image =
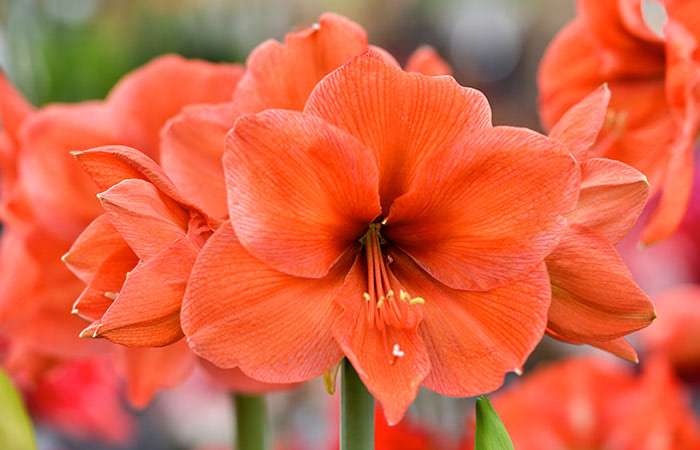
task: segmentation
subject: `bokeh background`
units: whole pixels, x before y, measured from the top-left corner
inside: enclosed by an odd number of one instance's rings
[[[335,11],[361,24],[367,31],[371,42],[390,51],[402,63],[417,46],[429,43],[451,66],[458,83],[484,91],[492,105],[495,124],[525,126],[538,130],[536,76],[538,64],[546,47],[558,29],[575,15],[575,0],[131,0],[0,0],[0,67],[35,105],[104,98],[112,85],[128,71],[165,52],[214,61],[242,61],[253,48],[268,38],[283,39],[287,32],[314,23],[322,11]],[[232,414],[227,396],[198,372],[182,388],[162,393],[146,411],[131,411],[137,422],[131,443],[116,445],[68,436],[41,422],[37,424],[41,449],[126,448],[156,449],[177,448],[225,448],[232,440]],[[318,379],[293,392],[271,394],[269,402],[278,439],[298,448],[328,448],[336,433],[335,398],[330,398]],[[645,253],[637,249],[633,236],[620,245],[636,276],[652,297],[679,282],[698,281],[697,260],[685,241],[665,244]],[[447,440],[457,440],[463,432],[474,403],[469,399],[448,399],[423,390],[408,415],[440,430]],[[525,372],[544,362],[591,349],[558,344],[547,337],[528,361]],[[94,413],[99,415],[100,404],[94,404]],[[509,375],[508,384],[517,377]]]

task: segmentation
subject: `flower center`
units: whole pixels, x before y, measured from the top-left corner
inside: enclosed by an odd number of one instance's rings
[[[387,326],[399,329],[411,327],[410,312],[410,306],[426,303],[423,298],[414,297],[400,289],[397,296],[391,285],[391,279],[394,278],[390,271],[389,266],[393,261],[390,255],[382,255],[381,246],[386,243],[381,235],[380,230],[384,222],[371,224],[368,230],[360,240],[364,247],[367,269],[367,291],[363,295],[366,307],[366,314],[369,325],[379,330],[382,334],[385,351],[389,356],[389,361],[392,365],[396,359],[405,355],[398,344],[394,344],[390,353],[387,338]]]

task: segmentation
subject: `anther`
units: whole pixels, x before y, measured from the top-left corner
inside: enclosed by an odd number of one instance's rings
[[[110,292],[105,292],[104,295],[107,298],[111,300],[116,300],[118,293]]]
[[[405,356],[405,354],[400,348],[398,344],[394,344],[392,352],[392,355],[396,357],[401,357]]]
[[[386,225],[388,218],[384,218],[381,222],[382,225]]]
[[[424,304],[425,302],[424,298],[416,297],[414,298],[412,298],[409,302],[410,305],[420,304]]]
[[[411,298],[410,294],[402,290],[400,290],[400,300],[404,301],[405,302],[409,301]]]
[[[370,294],[366,292],[363,294],[363,298],[367,301],[370,301],[371,299],[370,295],[368,295]]]
[[[383,297],[382,295],[377,303],[377,308],[381,308],[382,304],[383,305],[385,299],[384,295]]]

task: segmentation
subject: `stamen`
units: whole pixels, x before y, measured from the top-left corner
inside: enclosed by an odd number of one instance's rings
[[[105,292],[104,295],[107,298],[111,300],[116,300],[118,293],[110,292]]]
[[[366,307],[368,325],[374,328],[380,332],[384,348],[389,364],[394,364],[396,359],[406,355],[397,344],[390,346],[388,341],[389,335],[388,327],[398,330],[408,328],[411,323],[411,307],[426,303],[422,297],[413,297],[407,292],[402,289],[397,292],[392,289],[392,279],[396,279],[387,266],[395,260],[391,256],[382,254],[382,248],[386,243],[380,233],[381,226],[386,223],[386,219],[380,224],[374,222],[360,240],[365,253],[367,269],[367,291],[362,294]]]

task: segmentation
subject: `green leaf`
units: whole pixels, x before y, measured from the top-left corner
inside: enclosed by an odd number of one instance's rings
[[[503,423],[486,397],[482,396],[476,400],[476,417],[475,450],[514,450],[514,447],[510,439]]]
[[[31,423],[21,398],[10,380],[4,373],[0,371],[0,448],[18,450],[35,450],[37,447]]]

